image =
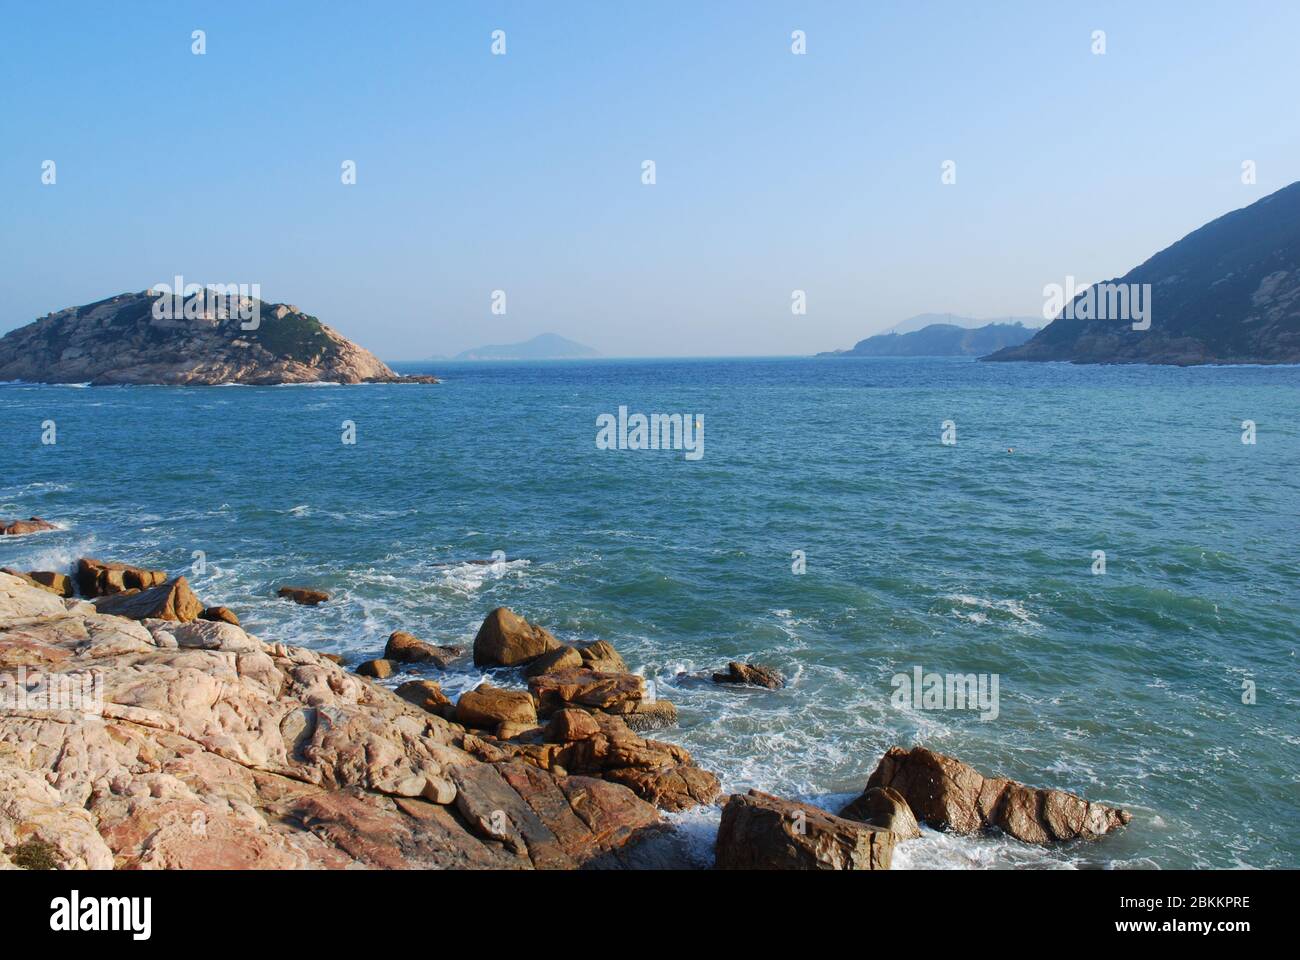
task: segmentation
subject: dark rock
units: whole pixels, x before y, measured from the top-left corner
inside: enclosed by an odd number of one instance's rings
[[[384,657],[398,662],[413,663],[429,662],[441,669],[445,670],[454,658],[462,654],[464,648],[452,646],[439,646],[425,642],[406,631],[395,631],[390,636],[385,648]]]
[[[278,597],[292,600],[301,605],[309,605],[314,606],[329,600],[329,593],[311,588],[283,586],[278,589]]]
[[[94,598],[131,590],[144,590],[161,585],[167,581],[166,571],[151,570],[113,562],[104,562],[91,558],[80,558],[77,564],[76,581],[81,594],[87,598]]]
[[[770,667],[734,662],[729,662],[726,673],[713,673],[712,678],[715,683],[739,684],[764,687],[770,689],[778,689],[784,686],[784,680],[778,671]]]
[[[225,622],[236,626],[240,626],[240,622],[237,616],[230,608],[223,606],[213,606],[205,609],[200,616],[201,619],[217,622]]]
[[[963,762],[918,746],[910,750],[894,747],[886,753],[867,782],[867,788],[890,787],[904,798],[918,820],[940,830],[967,833],[995,827],[1024,842],[1039,843],[1097,837],[1132,821],[1128,812],[1091,802],[1063,791],[1032,788],[1004,778],[987,778]]]
[[[732,795],[724,807],[715,846],[717,868],[723,869],[868,870],[889,869],[896,835],[886,830],[834,816],[810,805],[796,803],[751,789],[747,795]]]

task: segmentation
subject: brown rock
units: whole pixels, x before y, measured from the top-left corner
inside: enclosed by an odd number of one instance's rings
[[[14,520],[7,523],[0,521],[0,535],[16,536],[59,529],[56,526],[38,517],[32,517],[28,520]]]
[[[587,711],[571,708],[558,710],[552,717],[545,730],[544,739],[549,742],[564,743],[589,739],[600,733],[601,729],[596,720]]]
[[[727,673],[713,673],[712,678],[715,683],[739,684],[764,687],[770,689],[778,689],[784,686],[784,680],[779,672],[772,668],[760,665],[748,664],[733,661],[728,664]]]
[[[230,608],[223,606],[214,606],[204,609],[200,615],[200,619],[217,622],[225,622],[239,627],[240,622],[237,616]]]
[[[675,726],[678,721],[677,709],[673,703],[665,700],[657,700],[653,702],[642,702],[636,705],[635,711],[623,715],[623,719],[631,731],[642,732]]]
[[[205,608],[190,588],[187,579],[182,575],[159,586],[144,590],[120,592],[97,598],[95,605],[100,613],[126,617],[134,620],[157,619],[184,622],[197,620]]]
[[[579,653],[582,660],[581,666],[600,672],[621,673],[629,672],[627,665],[611,643],[604,640],[599,640],[579,648]]]
[[[514,666],[526,663],[560,646],[559,642],[544,628],[531,624],[507,608],[496,608],[487,615],[474,640],[474,662],[476,666]]]
[[[377,679],[386,679],[392,676],[395,671],[395,664],[391,661],[383,658],[365,661],[358,665],[355,672],[359,675]]]
[[[278,591],[278,597],[289,599],[301,605],[309,605],[314,606],[329,600],[329,596],[326,592],[310,588],[287,586],[281,586]]]
[[[495,732],[496,738],[500,740],[522,740],[535,741],[540,738],[544,728],[534,723],[511,721],[503,721],[498,726]]]
[[[567,669],[529,679],[529,688],[537,699],[541,715],[548,716],[556,710],[569,706],[579,706],[615,713],[632,713],[644,698],[644,679],[634,674],[607,674],[584,669]]]
[[[867,782],[867,788],[890,787],[905,799],[917,819],[939,829],[965,834],[994,826],[1024,842],[1039,843],[1097,837],[1132,821],[1128,812],[1091,802],[1063,791],[1032,788],[1004,778],[987,778],[959,760],[918,747],[906,750],[894,746],[884,756]]]
[[[712,773],[690,764],[677,764],[672,766],[649,769],[640,769],[632,767],[607,769],[603,775],[605,779],[625,785],[640,797],[660,808],[674,812],[712,803],[719,796],[721,789],[718,779]]]
[[[567,669],[583,667],[584,663],[577,649],[567,645],[545,653],[528,663],[524,672],[526,677],[532,677]]]
[[[889,869],[896,835],[886,830],[834,816],[810,805],[796,803],[751,789],[747,795],[731,795],[723,810],[715,847],[717,868],[723,869],[872,870]]]
[[[76,580],[78,588],[84,597],[93,598],[131,590],[143,590],[162,585],[167,579],[166,571],[150,570],[119,563],[98,561],[92,558],[79,558],[77,565]]]
[[[839,813],[840,817],[865,823],[892,831],[901,840],[920,838],[921,833],[915,817],[903,796],[890,787],[870,788],[845,806]]]
[[[475,689],[463,693],[457,702],[456,721],[466,726],[494,730],[504,721],[537,725],[537,714],[532,697],[526,692],[507,690],[484,684]]]
[[[384,658],[400,662],[412,663],[431,662],[440,669],[445,670],[453,659],[463,653],[463,648],[452,646],[438,646],[423,641],[406,631],[395,631],[389,637],[384,654]]]
[[[430,680],[412,680],[400,684],[395,691],[398,696],[411,703],[431,713],[442,715],[443,709],[451,704],[450,700],[442,691],[438,683]]]
[[[74,596],[75,590],[75,585],[71,577],[65,574],[49,571],[32,571],[27,574],[37,585],[59,596],[67,598]]]

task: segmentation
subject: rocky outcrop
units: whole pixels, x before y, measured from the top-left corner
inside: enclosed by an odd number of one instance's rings
[[[423,641],[406,631],[395,631],[390,636],[385,647],[384,658],[403,663],[430,663],[443,670],[447,669],[453,660],[463,654],[464,650],[458,646],[440,646]]]
[[[36,382],[114,384],[274,384],[310,382],[357,383],[437,383],[435,377],[401,377],[370,353],[292,305],[265,303],[251,298],[225,297],[211,305],[203,304],[181,316],[166,318],[164,309],[154,310],[158,295],[147,292],[121,294],[98,302],[53,313],[0,337],[0,379]],[[235,313],[241,306],[250,319],[244,320]],[[245,330],[255,312],[257,327]]]
[[[317,589],[291,586],[281,586],[277,592],[278,597],[291,600],[297,604],[315,606],[323,602],[327,602],[330,598],[328,593]]]
[[[1063,307],[1050,324],[1025,343],[997,351],[983,360],[1070,361],[1076,363],[1220,364],[1255,363],[1300,363],[1300,185],[1298,181],[1250,205],[1207,223],[1118,278],[1079,291],[1079,296]],[[1129,306],[1135,290],[1145,303],[1145,319],[1139,318]]]
[[[712,674],[712,679],[715,683],[757,686],[769,689],[778,689],[784,686],[784,680],[780,673],[773,668],[760,665],[742,663],[733,661],[728,664],[726,672]]]
[[[866,784],[868,793],[872,788],[891,788],[904,798],[918,820],[940,830],[969,833],[995,827],[1022,841],[1039,844],[1083,838],[1093,839],[1132,821],[1128,812],[1091,802],[1064,791],[1032,788],[1008,779],[986,777],[963,762],[918,746],[910,750],[894,747],[886,753]]]
[[[143,590],[128,590],[111,594],[97,599],[95,605],[100,613],[111,614],[137,620],[156,619],[187,622],[198,619],[205,608],[190,588],[187,579],[182,575],[159,586]]]
[[[496,608],[488,614],[476,635],[473,646],[473,658],[476,666],[517,666],[525,664],[562,645],[549,632],[541,627],[530,623],[507,608]]]
[[[16,519],[11,521],[0,521],[0,535],[11,536],[17,536],[59,529],[55,525],[38,517],[33,516],[27,520]]]
[[[131,590],[145,590],[165,583],[168,578],[166,571],[146,569],[121,563],[99,561],[93,558],[82,557],[78,560],[75,578],[82,597],[94,598]]]
[[[889,868],[896,837],[890,831],[834,816],[810,805],[796,803],[751,789],[747,795],[731,795],[724,807],[715,846],[716,867],[722,869],[841,870],[881,870]]]
[[[529,679],[529,689],[537,700],[539,716],[547,716],[556,710],[571,706],[575,706],[617,714],[633,713],[644,699],[645,683],[642,677],[627,673],[603,673],[581,668],[556,671]]]
[[[631,847],[662,829],[657,809],[619,783],[578,773],[555,773],[516,754],[483,760],[482,739],[306,649],[265,643],[226,622],[135,621],[105,614],[86,602],[65,600],[0,573],[0,691],[7,695],[35,669],[82,695],[75,703],[22,702],[0,713],[0,849],[13,851],[22,863],[74,868],[548,868],[621,865]]]
[[[840,817],[873,825],[894,833],[899,840],[915,839],[922,835],[914,815],[905,798],[891,787],[872,787],[844,807],[839,813]]]

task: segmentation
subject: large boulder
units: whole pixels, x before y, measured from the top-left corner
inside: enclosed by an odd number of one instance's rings
[[[586,711],[571,708],[557,711],[550,720],[545,730],[544,738],[547,742],[566,743],[589,739],[598,735],[602,731],[597,721]]]
[[[423,641],[406,631],[394,631],[388,639],[384,654],[385,659],[407,663],[431,663],[443,670],[447,669],[452,660],[463,653],[463,648],[454,646],[439,646]]]
[[[121,616],[136,620],[156,619],[172,621],[188,622],[198,619],[205,608],[190,588],[187,579],[182,575],[159,586],[143,590],[114,593],[97,599],[94,604],[100,613]]]
[[[533,726],[537,725],[537,714],[532,697],[527,692],[504,690],[484,683],[475,689],[462,694],[457,703],[455,721],[469,727],[495,730],[502,722],[508,722]]]
[[[840,817],[865,823],[889,830],[901,840],[920,838],[921,834],[917,821],[905,798],[891,787],[875,787],[867,790],[844,807],[839,813]]]
[[[38,517],[34,516],[27,520],[0,521],[0,535],[16,536],[59,529],[56,526]]]
[[[988,778],[963,762],[918,746],[907,750],[895,746],[885,754],[867,782],[867,789],[889,787],[899,792],[919,820],[935,828],[964,834],[995,827],[1025,842],[1042,844],[1083,838],[1096,838],[1131,821],[1131,815],[1123,810],[1088,801],[1064,791],[1035,788],[1004,778]]]
[[[473,652],[475,666],[515,666],[524,664],[560,647],[559,643],[550,632],[539,626],[528,622],[507,608],[496,608],[489,613],[474,639]]]
[[[412,680],[400,684],[395,691],[398,696],[428,712],[446,717],[447,708],[451,706],[451,701],[442,691],[440,686],[437,682],[429,680]]]
[[[626,664],[621,656],[609,641],[597,640],[578,649],[582,661],[580,665],[599,672],[620,673],[629,672]]]
[[[866,870],[889,869],[896,836],[889,831],[832,815],[815,807],[786,800],[751,789],[747,795],[731,795],[723,810],[715,847],[717,868],[723,869]]]
[[[609,674],[576,667],[534,677],[529,680],[529,688],[538,701],[539,712],[543,717],[563,707],[576,706],[618,714],[633,713],[644,698],[645,686],[643,677],[632,674]]]
[[[81,594],[88,599],[133,590],[144,590],[161,585],[167,581],[167,572],[160,570],[151,570],[120,563],[99,561],[93,558],[83,557],[77,561],[76,582]]]
[[[728,664],[726,672],[712,674],[712,679],[715,683],[744,685],[764,687],[768,689],[778,689],[784,686],[784,679],[778,671],[769,667],[732,661]]]
[[[529,678],[568,669],[580,668],[585,664],[577,649],[566,645],[543,654],[529,662],[524,670],[525,676]]]

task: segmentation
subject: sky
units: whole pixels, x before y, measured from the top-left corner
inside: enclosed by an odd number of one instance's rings
[[[413,360],[555,331],[612,356],[792,355],[841,348],[923,311],[989,317],[1042,314],[1045,284],[1115,278],[1205,222],[1300,179],[1300,3],[1270,2],[1045,3],[1041,2],[634,2],[108,3],[2,4],[0,12],[0,333],[62,308],[184,277],[195,283],[259,283],[263,300],[295,304],[388,360]],[[792,32],[804,31],[806,54],[792,53]],[[792,312],[793,291],[805,291],[806,314]],[[206,52],[194,54],[192,31],[204,30]],[[505,31],[505,55],[491,52],[496,30]],[[355,162],[356,183],[342,183],[344,162]],[[505,314],[492,312],[495,290],[505,291]],[[1255,163],[1256,183],[1242,183],[1245,161]],[[654,161],[655,183],[643,184],[644,161]],[[55,183],[42,183],[45,161],[54,160]]]

